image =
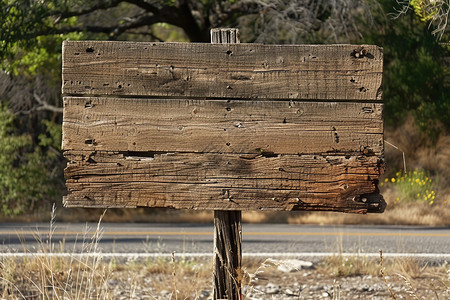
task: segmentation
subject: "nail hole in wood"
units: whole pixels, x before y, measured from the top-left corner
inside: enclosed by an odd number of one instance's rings
[[[95,139],[87,139],[86,141],[85,139],[85,144],[87,145],[91,145],[95,146],[96,144],[96,143]]]

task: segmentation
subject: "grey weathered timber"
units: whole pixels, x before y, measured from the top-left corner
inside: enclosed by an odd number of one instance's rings
[[[108,95],[210,98],[243,99],[294,99],[310,101],[315,100],[358,100],[367,102],[380,101],[382,96],[381,84],[382,80],[382,49],[372,45],[286,45],[163,43],[91,41],[66,41],[63,45],[63,93],[67,95]]]
[[[381,97],[382,51],[379,47],[368,45],[288,45],[157,43],[105,42],[64,42],[63,59],[63,91],[64,95],[63,148],[68,164],[65,173],[70,194],[65,199],[65,206],[112,207],[133,207],[140,206],[224,210],[324,210],[363,213],[384,211],[385,204],[377,188],[378,179],[384,169],[383,119]]]
[[[65,97],[64,136],[63,146],[65,150],[133,151],[217,153],[255,153],[268,152],[276,154],[322,154],[335,153],[355,155],[365,150],[375,155],[382,155],[383,141],[382,104],[321,102],[308,102],[288,100],[268,101],[161,99],[137,99],[125,98]]]

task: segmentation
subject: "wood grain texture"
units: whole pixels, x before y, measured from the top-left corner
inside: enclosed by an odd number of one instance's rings
[[[377,198],[372,202],[371,194],[377,195],[376,181],[383,169],[383,164],[377,156],[350,156],[282,155],[271,157],[258,156],[252,157],[236,154],[214,154],[176,153],[168,154],[128,153],[68,151],[64,153],[69,162],[66,170],[67,186],[71,193],[65,199],[65,206],[116,207],[135,207],[139,206],[168,207],[183,209],[240,210],[328,210],[364,213],[370,211],[379,211],[384,209],[384,201]]]
[[[242,212],[238,211],[214,210],[214,268],[213,272],[214,284],[214,299],[242,300],[242,293],[241,289],[243,274],[241,269],[242,253],[242,237],[241,226]],[[211,29],[211,43],[240,43],[239,38],[239,30],[230,28],[226,29]]]
[[[70,150],[178,152],[213,153],[282,154],[330,154],[353,155],[365,152],[375,155],[383,155],[383,133],[382,104],[331,102],[310,102],[287,100],[272,101],[212,100],[159,99],[99,98],[91,97],[64,97],[63,149]]]
[[[213,271],[214,287],[214,299],[234,299],[238,300],[242,299],[242,294],[241,287],[244,273],[241,267],[242,263],[242,228],[241,223],[242,215],[241,211],[216,211],[214,213],[214,267]]]
[[[385,204],[377,188],[377,182],[384,169],[383,119],[381,98],[382,62],[382,48],[368,45],[289,45],[160,43],[108,42],[69,42],[63,44],[63,81],[64,105],[63,128],[63,152],[69,162],[65,172],[70,193],[64,200],[67,206],[101,207],[133,207],[140,206],[222,210],[326,210],[362,213],[384,211]]]
[[[381,88],[382,78],[382,48],[370,45],[286,45],[163,43],[112,42],[108,41],[66,41],[63,45],[63,93],[73,95],[105,95],[202,98],[207,97],[233,99],[265,99],[336,100],[380,101],[382,96]]]

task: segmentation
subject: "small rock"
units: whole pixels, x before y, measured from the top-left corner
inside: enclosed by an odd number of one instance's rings
[[[265,292],[268,294],[278,294],[280,291],[280,287],[277,285],[270,283],[268,283],[265,288]]]
[[[371,287],[367,284],[364,284],[358,287],[357,288],[358,291],[361,292],[368,292],[370,288]]]
[[[200,293],[199,298],[200,299],[206,299],[210,296],[210,292],[205,290],[204,290]]]
[[[118,283],[118,281],[113,279],[111,279],[107,281],[108,285],[112,286],[116,286]]]
[[[323,289],[323,287],[321,286],[311,286],[310,289],[312,291],[318,291]]]
[[[328,292],[330,292],[334,290],[334,286],[332,285],[327,285],[323,286],[323,289]]]
[[[277,268],[278,271],[286,273],[294,272],[298,271],[302,269],[309,269],[313,267],[313,263],[308,261],[304,261],[295,259],[292,259],[288,260],[280,261],[280,265]]]
[[[383,291],[385,290],[385,286],[380,284],[375,284],[371,286],[370,286],[368,291],[370,292],[374,292]]]
[[[297,296],[297,293],[296,293],[292,290],[288,288],[288,289],[285,290],[284,294],[288,296]]]

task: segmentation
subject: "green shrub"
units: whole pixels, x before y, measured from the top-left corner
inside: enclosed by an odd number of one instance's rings
[[[53,171],[47,168],[49,161],[53,159],[57,155],[57,151],[45,151],[40,147],[55,144],[55,137],[51,137],[58,131],[53,129],[47,136],[42,136],[41,142],[41,146],[33,146],[32,140],[30,136],[25,134],[17,134],[15,125],[16,119],[11,113],[7,111],[6,107],[0,103],[0,214],[7,216],[19,215],[25,212],[29,212],[43,204],[44,200],[56,195],[53,179],[54,178]],[[51,124],[46,127],[50,128]]]
[[[394,176],[390,178],[386,178],[384,183],[380,185],[390,185],[394,187],[397,191],[399,195],[396,199],[396,202],[425,202],[431,205],[435,204],[436,193],[434,189],[435,181],[430,177],[428,173],[423,170],[416,170],[405,173],[399,171]]]

